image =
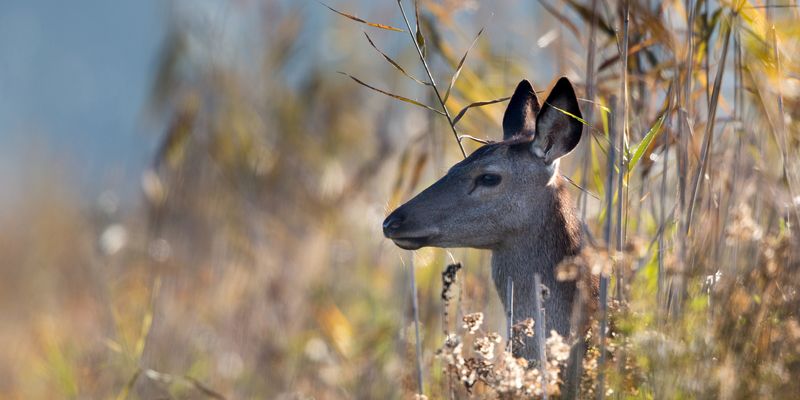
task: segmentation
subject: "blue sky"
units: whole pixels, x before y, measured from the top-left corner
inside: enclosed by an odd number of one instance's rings
[[[15,192],[22,195],[27,170],[32,168],[31,153],[41,159],[40,168],[64,170],[79,192],[91,197],[108,188],[122,191],[123,198],[138,191],[141,171],[149,162],[164,128],[158,121],[147,120],[145,112],[160,49],[175,9],[203,25],[220,24],[223,28],[213,28],[215,44],[210,47],[233,60],[249,51],[249,46],[262,47],[252,43],[248,28],[262,20],[249,21],[247,12],[240,15],[228,12],[231,5],[227,0],[136,0],[120,1],[98,0],[63,1],[31,0],[0,0],[0,202]],[[535,22],[541,14],[532,10],[528,2],[484,3],[472,23],[465,23],[465,37],[471,36],[481,25],[488,28],[483,38],[501,45],[508,56],[530,59],[537,75],[550,76],[553,62],[536,62],[544,53],[535,46],[535,38],[514,40],[532,27],[541,36],[548,28]],[[302,56],[286,78],[291,80],[318,62],[336,64],[328,67],[331,79],[346,79],[335,73],[343,56],[329,54],[324,42],[314,39],[320,27],[333,23],[346,27],[353,40],[346,53],[370,51],[361,41],[362,26],[337,16],[313,0],[284,3],[278,0],[279,4],[291,4],[302,10],[307,25],[300,34],[307,39]],[[334,1],[332,5],[367,16],[377,16],[381,22],[401,25],[394,3]],[[376,35],[386,49],[392,49],[389,36]]]
[[[168,2],[155,0],[117,1],[98,0],[66,1],[22,0],[2,0],[0,4],[0,175],[18,176],[24,165],[25,149],[34,145],[45,145],[50,153],[62,155],[66,158],[53,163],[52,168],[60,168],[59,161],[67,162],[81,185],[94,186],[94,182],[110,179],[108,171],[137,174],[146,163],[158,136],[158,126],[144,123],[143,114],[168,16]]]

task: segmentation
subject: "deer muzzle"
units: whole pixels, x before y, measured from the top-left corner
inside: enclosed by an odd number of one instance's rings
[[[390,214],[383,222],[383,233],[386,238],[390,239],[399,247],[408,250],[415,250],[428,245],[435,234],[434,232],[428,232],[415,229],[408,222],[407,216],[401,207]]]

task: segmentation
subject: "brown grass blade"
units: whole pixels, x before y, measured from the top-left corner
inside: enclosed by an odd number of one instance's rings
[[[470,108],[477,107],[494,104],[507,101],[511,98],[509,97],[500,98],[486,101],[481,101],[472,103],[462,108],[453,120],[453,125],[455,126]]]
[[[365,32],[363,33],[371,46],[384,57],[384,59],[392,65],[404,75],[413,80],[423,85],[430,86],[432,83],[422,81],[411,75],[406,70],[390,57],[378,48],[374,43],[368,34]]]
[[[409,180],[407,188],[410,193],[415,189],[419,182],[426,165],[428,161],[428,151],[421,151],[417,157],[412,167],[410,180]]]
[[[470,135],[463,134],[459,136],[459,142],[461,142],[466,139],[469,140],[486,145],[487,144],[491,144],[492,142],[493,141],[478,138]]]
[[[660,44],[657,40],[650,38],[641,41],[629,47],[629,56],[636,55],[638,52],[643,51],[651,47]],[[602,62],[598,68],[598,71],[602,71],[607,69],[620,60],[620,54],[615,54]]]
[[[427,51],[426,47],[425,38],[420,27],[420,21],[419,12],[418,1],[415,0],[414,4],[415,10],[415,38],[417,46],[419,46],[422,51],[423,57],[427,57]]]
[[[593,17],[592,10],[574,0],[567,0],[567,4],[568,4],[582,17],[584,21],[591,21]],[[616,31],[612,25],[601,16],[603,15],[597,15],[597,19],[598,27],[609,36],[613,38],[616,34]]]
[[[543,0],[538,0],[539,4],[554,17],[560,21],[563,24],[574,34],[576,38],[581,38],[580,32],[577,26],[564,15],[553,7],[553,6]]]
[[[409,35],[418,53],[421,62],[426,72],[431,83],[431,87],[439,102],[442,107],[442,113],[446,118],[461,152],[463,157],[466,158],[466,153],[458,138],[458,134],[452,122],[452,119],[444,101],[436,84],[423,52],[419,45],[413,32],[404,8],[402,4],[402,0],[398,0],[397,3],[403,17]]]
[[[443,98],[443,103],[445,103],[449,97],[451,91],[454,86],[457,79],[463,67],[465,61],[470,51],[475,45],[484,30],[482,27],[469,47],[460,60],[453,75],[449,85],[447,89]]]
[[[225,400],[227,398],[219,393],[213,390],[201,382],[199,380],[188,375],[184,375],[183,378],[186,381],[197,390],[204,394],[206,396],[210,398],[221,400]]]
[[[141,368],[137,368],[134,373],[123,388],[121,392],[117,395],[116,400],[124,400],[128,399],[131,391],[132,391],[133,387],[138,379],[142,372]]]
[[[331,7],[324,3],[320,2],[323,6],[338,14],[354,21],[358,22],[377,28],[393,31],[402,32],[402,29],[387,25],[383,24],[375,23],[370,22],[356,16],[339,11]]]
[[[421,107],[429,110],[441,115],[446,115],[441,111],[433,108],[429,106],[415,100],[402,96],[398,95],[382,90],[370,85],[351,75],[344,72],[339,71],[339,73],[349,77],[356,82],[368,88],[383,94],[401,101]]]
[[[396,169],[398,172],[391,191],[390,201],[388,205],[390,210],[399,205],[400,200],[404,193],[402,193],[403,185],[405,176],[404,172],[407,168],[411,157],[411,152],[412,146],[406,146],[401,155]]]
[[[547,363],[545,341],[546,329],[542,311],[542,287],[540,275],[538,273],[534,275],[534,292],[533,296],[535,305],[533,315],[535,323],[534,326],[535,332],[534,336],[538,350],[538,354],[539,358],[538,363],[538,367],[543,371],[545,370]],[[542,399],[547,400],[548,398],[548,393],[546,389],[542,391]],[[544,375],[541,377],[542,386],[545,386],[546,379]]]

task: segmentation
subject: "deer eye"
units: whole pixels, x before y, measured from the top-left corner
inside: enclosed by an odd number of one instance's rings
[[[476,185],[482,186],[491,187],[498,185],[501,181],[501,176],[496,174],[482,174],[476,178]]]

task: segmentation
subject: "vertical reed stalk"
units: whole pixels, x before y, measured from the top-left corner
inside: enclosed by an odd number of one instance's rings
[[[507,325],[508,351],[513,354],[513,330],[514,318],[513,289],[514,291],[513,281],[510,276],[507,279],[506,302],[509,306],[507,312],[506,319]]]
[[[595,64],[596,42],[597,10],[598,0],[592,0],[592,12],[587,49],[586,76],[586,98],[589,102],[589,106],[584,113],[588,125],[583,125],[583,139],[586,144],[586,151],[583,162],[581,176],[582,187],[587,188],[589,183],[588,175],[589,165],[592,154],[591,127],[593,122],[595,93]],[[581,190],[579,200],[581,212],[581,221],[585,224],[587,209],[588,196]]]
[[[588,173],[593,151],[592,146],[592,135],[591,128],[593,123],[595,92],[595,63],[597,14],[598,0],[592,0],[592,10],[587,49],[586,78],[586,96],[589,106],[584,114],[587,124],[583,126],[583,139],[586,144],[586,150],[583,160],[581,175],[581,184],[582,188],[588,188],[589,182]],[[564,397],[568,399],[578,398],[580,394],[580,384],[582,373],[582,361],[585,355],[586,346],[583,340],[578,340],[569,362],[568,372]],[[581,222],[585,227],[587,210],[588,194],[581,190],[579,197],[579,206],[581,210]],[[582,306],[575,310],[578,314],[578,320],[583,322],[587,317]],[[580,298],[580,294],[576,292],[576,298]]]
[[[412,298],[412,303],[415,331],[415,335],[416,353],[415,358],[417,374],[418,392],[419,396],[423,394],[423,385],[422,362],[421,358],[422,354],[420,333],[420,329],[419,306],[414,263],[413,258],[413,252],[409,252],[410,256],[409,266],[410,270],[410,282]]]
[[[707,163],[713,144],[713,135],[716,119],[716,113],[726,61],[731,30],[730,20],[725,26],[725,30],[723,34],[724,39],[722,51],[719,64],[714,83],[705,135],[701,153],[701,157],[693,183],[692,193],[688,208],[688,213],[686,218],[685,233],[688,237],[688,234],[693,216],[694,206],[699,194],[700,183],[706,173]]]
[[[732,181],[735,182],[739,179],[739,175],[741,167],[742,151],[743,144],[742,137],[744,135],[743,124],[743,110],[744,106],[743,87],[743,74],[741,33],[739,28],[734,31],[734,60],[735,64],[734,71],[735,75],[734,94],[734,118],[736,126],[734,130],[736,137],[736,147],[732,166],[733,172]],[[730,270],[734,273],[736,273],[738,262],[738,243],[732,247],[731,255]],[[738,199],[739,195],[734,184],[730,189],[729,193],[728,214],[735,205],[734,199]],[[737,26],[740,21],[737,14],[736,18]]]
[[[541,297],[542,293],[541,277],[537,272],[534,276],[534,315],[535,323],[534,327],[535,331],[536,344],[538,349],[539,359],[539,365],[540,375],[542,382],[543,393],[542,398],[546,400],[548,399],[548,394],[546,389],[547,385],[546,368],[546,355],[545,340],[544,336],[546,331],[545,326],[545,320],[542,309],[542,301]]]
[[[796,192],[794,189],[792,179],[788,171],[787,165],[789,161],[788,150],[789,146],[787,136],[783,95],[782,87],[782,82],[781,62],[776,31],[772,18],[771,13],[768,8],[767,14],[769,27],[771,34],[771,44],[778,82],[777,89],[777,97],[779,117],[778,125],[780,133],[780,150],[782,161],[782,172],[789,194],[792,199],[796,199]],[[786,218],[790,218],[789,210],[794,210],[797,223],[800,224],[800,216],[796,207],[788,207]]]
[[[616,151],[616,123],[615,113],[611,111],[609,124],[609,142],[610,142],[607,167],[606,192],[606,218],[604,228],[604,237],[606,244],[607,253],[610,254],[612,246],[611,231],[612,225],[614,194],[614,178]],[[606,333],[608,322],[608,289],[610,281],[610,277],[605,272],[601,272],[599,292],[599,301],[601,317],[600,322],[599,342],[600,348],[600,358],[598,362],[598,373],[596,394],[598,399],[603,399],[605,394]],[[611,110],[616,110],[616,99],[613,95],[610,99],[609,104]]]
[[[710,70],[711,50],[711,46],[705,45],[705,60],[704,65],[705,81],[706,83],[704,92],[705,92],[706,103],[707,111],[710,104],[711,98],[710,100],[711,93],[708,89],[708,82],[710,82]],[[703,5],[704,9],[703,24],[704,29],[711,30],[710,23],[711,19],[709,8],[710,0],[704,0]],[[710,32],[703,32],[707,34],[710,39]]]
[[[692,92],[694,56],[694,31],[695,5],[692,0],[686,0],[686,9],[689,13],[687,23],[687,44],[686,59],[684,63],[686,70],[683,77],[683,90],[679,90],[680,95],[678,105],[682,111],[679,115],[678,133],[679,141],[677,156],[678,160],[678,184],[679,188],[678,205],[676,212],[676,218],[681,222],[677,240],[678,248],[678,264],[681,270],[673,278],[670,289],[668,304],[669,310],[676,319],[680,315],[683,298],[684,278],[686,262],[687,235],[686,222],[686,202],[687,178],[689,158],[689,119],[692,113]]]
[[[667,177],[669,169],[669,165],[670,133],[672,129],[672,112],[675,106],[675,91],[676,85],[674,80],[669,93],[668,107],[666,111],[665,120],[666,125],[662,137],[663,141],[662,168],[662,173],[660,187],[659,203],[660,217],[659,219],[661,228],[658,233],[658,246],[657,259],[658,265],[656,303],[659,306],[657,311],[661,311],[661,307],[664,302],[664,290],[665,276],[664,257],[666,245],[664,237],[664,229],[667,219],[667,207],[666,203],[667,193]]]
[[[628,77],[629,35],[629,25],[630,5],[629,0],[625,0],[623,4],[623,36],[621,66],[621,86],[622,108],[621,115],[622,129],[618,138],[618,149],[620,153],[618,160],[617,207],[616,237],[618,257],[621,257],[622,245],[624,241],[623,234],[623,220],[624,188],[623,181],[625,174],[625,151],[624,147],[628,136]],[[624,272],[621,267],[617,267],[616,280],[617,278],[616,286],[617,298],[620,302],[623,296],[624,280]],[[621,259],[614,262],[621,264]]]

